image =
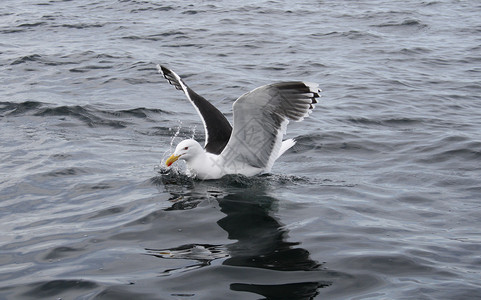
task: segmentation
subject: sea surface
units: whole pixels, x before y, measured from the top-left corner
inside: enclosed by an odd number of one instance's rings
[[[0,23],[0,299],[476,299],[481,298],[481,2],[476,0],[400,1],[375,0],[369,1],[259,1],[209,0],[201,1],[119,0],[1,0]],[[296,138],[297,144],[277,161],[271,173],[255,177],[229,176],[213,181],[196,181],[185,175],[185,165],[181,161],[168,170],[163,163],[183,138],[205,139],[201,120],[183,94],[167,83],[154,66],[160,62],[181,75],[192,89],[212,102],[232,120],[232,104],[238,96],[261,85],[285,80],[304,80],[321,84],[322,98],[309,118],[289,124],[286,138]]]

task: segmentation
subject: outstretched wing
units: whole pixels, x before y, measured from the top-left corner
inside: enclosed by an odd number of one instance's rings
[[[231,137],[232,128],[230,124],[223,114],[209,102],[204,98],[196,93],[186,85],[179,75],[164,66],[157,65],[158,70],[169,82],[172,85],[178,90],[182,90],[190,101],[193,104],[201,118],[204,125],[205,133],[205,151],[215,154],[220,154],[223,150]]]
[[[317,84],[301,82],[281,82],[260,87],[239,97],[233,105],[234,121],[232,136],[224,150],[221,154],[227,166],[231,164],[234,169],[244,168],[248,166],[263,169],[268,172],[278,157],[288,120],[300,121],[309,114],[320,96],[320,90]]]

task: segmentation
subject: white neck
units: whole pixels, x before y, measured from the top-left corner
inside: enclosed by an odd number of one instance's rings
[[[220,178],[226,174],[225,170],[222,167],[221,158],[217,155],[207,153],[203,151],[203,152],[188,160],[186,160],[186,164],[188,169],[189,175],[197,177],[199,179],[205,180],[206,179],[216,179]]]

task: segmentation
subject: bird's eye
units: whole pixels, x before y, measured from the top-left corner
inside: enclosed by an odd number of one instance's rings
[[[184,147],[184,150],[188,150],[188,147]]]

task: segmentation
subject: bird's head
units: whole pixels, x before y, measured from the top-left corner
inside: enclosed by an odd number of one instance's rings
[[[188,139],[180,142],[177,146],[174,152],[166,161],[166,166],[170,166],[176,161],[180,158],[185,159],[183,160],[188,161],[199,153],[200,153],[204,150],[203,149],[200,144],[196,141],[192,139]]]

